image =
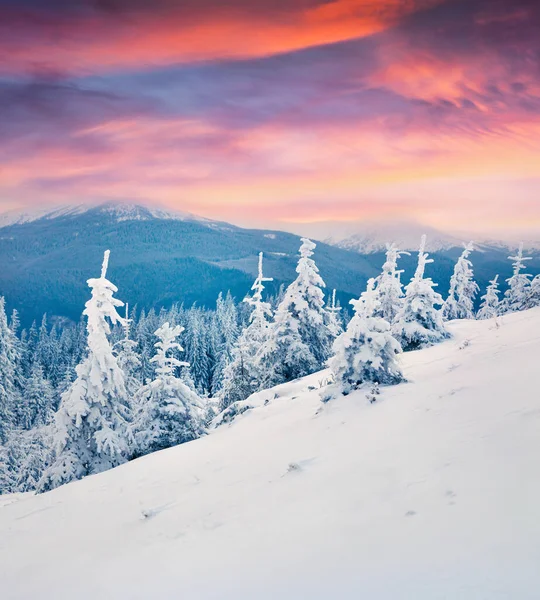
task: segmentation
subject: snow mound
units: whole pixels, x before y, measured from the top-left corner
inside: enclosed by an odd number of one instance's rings
[[[451,322],[453,340],[401,357],[408,383],[382,389],[378,401],[370,406],[364,389],[322,404],[326,371],[254,395],[243,404],[246,410],[202,439],[152,455],[39,496],[24,496],[0,509],[0,596],[12,600],[34,598],[57,600],[174,598],[267,600],[278,598],[401,600],[536,599],[540,583],[540,396],[533,372],[540,359],[540,308],[493,320]]]

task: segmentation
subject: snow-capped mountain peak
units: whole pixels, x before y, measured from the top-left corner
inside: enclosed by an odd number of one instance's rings
[[[462,245],[463,241],[469,241],[474,238],[453,235],[422,224],[409,221],[371,220],[361,220],[363,221],[342,222],[334,221],[299,225],[295,227],[295,232],[310,236],[331,245],[365,254],[384,251],[387,243],[393,242],[397,244],[400,249],[413,251],[418,249],[421,236],[426,234],[428,240],[427,247],[429,251],[439,251]]]
[[[43,220],[52,220],[65,217],[76,216],[93,211],[110,215],[118,221],[143,221],[155,219],[166,220],[197,221],[212,223],[212,221],[195,215],[191,213],[142,204],[109,202],[102,204],[88,204],[48,206],[32,209],[15,210],[0,214],[0,228]]]
[[[384,251],[387,243],[395,243],[401,250],[416,251],[423,234],[427,235],[427,251],[432,252],[438,252],[461,246],[471,240],[475,242],[475,247],[480,251],[485,248],[506,248],[511,249],[517,247],[522,240],[517,236],[507,236],[503,239],[495,240],[487,236],[468,232],[452,233],[440,230],[434,227],[417,222],[405,220],[394,220],[372,219],[345,222],[341,221],[333,221],[310,223],[301,223],[290,224],[287,229],[297,234],[304,235],[331,245],[365,254]],[[540,248],[540,239],[534,239],[530,238],[524,242],[525,248],[529,250],[535,250]]]

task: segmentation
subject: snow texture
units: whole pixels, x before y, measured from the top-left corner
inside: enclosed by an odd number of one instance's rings
[[[326,371],[259,393],[246,400],[252,408],[199,440],[154,454],[41,495],[21,495],[0,498],[0,596],[10,600],[63,600],[193,598],[198,600],[281,599],[398,600],[537,600],[540,583],[540,478],[540,398],[530,368],[540,360],[540,310],[503,315],[497,328],[493,320],[449,322],[453,340],[401,357],[407,383],[382,389],[375,404],[370,404],[362,389],[322,405],[319,396],[328,376]]]

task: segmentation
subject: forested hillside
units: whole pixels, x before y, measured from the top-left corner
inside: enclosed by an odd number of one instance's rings
[[[8,309],[17,308],[22,324],[27,327],[47,313],[50,323],[61,317],[77,322],[87,296],[85,281],[98,269],[103,251],[109,248],[114,256],[109,273],[132,306],[141,309],[168,307],[175,303],[213,308],[219,293],[229,291],[238,301],[245,296],[257,271],[257,255],[262,250],[265,254],[265,272],[275,280],[268,287],[270,294],[276,294],[281,284],[287,284],[293,278],[300,237],[285,232],[243,229],[229,224],[204,220],[160,218],[143,207],[136,207],[137,213],[126,216],[120,207],[106,205],[83,212],[62,213],[54,218],[33,220],[0,228],[0,294],[6,297]],[[384,261],[384,253],[361,254],[318,243],[317,261],[329,289],[336,288],[338,298],[344,306],[364,288],[368,279],[377,275]],[[507,260],[508,249],[484,248],[475,253],[476,277],[481,287],[485,287],[494,272],[500,273],[502,283],[510,275],[511,267]],[[432,274],[442,294],[446,293],[453,265],[461,249],[455,248],[433,254],[436,259]],[[403,256],[404,281],[411,276],[415,266],[415,257]],[[534,260],[528,265],[532,274],[540,273],[540,254],[534,254]]]

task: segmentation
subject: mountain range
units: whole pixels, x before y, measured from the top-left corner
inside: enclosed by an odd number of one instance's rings
[[[265,274],[275,280],[267,286],[268,294],[275,294],[281,284],[288,284],[294,277],[300,238],[296,234],[277,231],[242,228],[228,223],[210,220],[187,213],[171,211],[143,205],[106,203],[98,206],[79,205],[0,214],[0,295],[5,295],[9,308],[17,308],[25,326],[46,313],[52,318],[79,319],[88,295],[86,279],[98,275],[104,249],[112,250],[108,277],[119,287],[118,297],[140,308],[157,308],[177,302],[212,307],[219,293],[230,291],[239,301],[248,292],[256,273],[258,252],[265,253]],[[368,234],[337,238],[326,236],[326,242],[318,242],[314,257],[329,290],[336,288],[342,304],[363,292],[368,278],[378,275],[384,259],[384,242],[397,241],[404,248],[415,249],[422,229],[400,229],[395,225]],[[439,291],[445,294],[454,263],[461,250],[461,240],[427,231],[431,237],[434,262],[429,268],[429,276],[439,283]],[[508,247],[502,244],[481,245],[473,255],[476,277],[482,289],[497,272],[503,280],[512,273]],[[402,258],[403,282],[409,281],[417,259],[414,254]],[[540,252],[534,251],[529,271],[534,274],[540,272]],[[316,239],[324,237],[322,229],[320,233],[312,236]]]

